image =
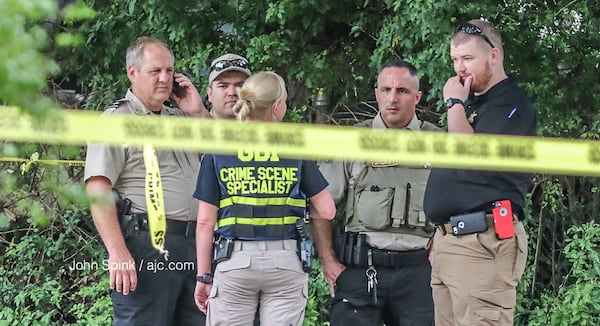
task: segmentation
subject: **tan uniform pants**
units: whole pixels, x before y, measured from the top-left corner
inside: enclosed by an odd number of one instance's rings
[[[261,326],[302,326],[307,299],[308,279],[307,273],[303,272],[297,253],[296,240],[256,241],[236,241],[232,255],[229,260],[219,263],[216,268],[213,283],[209,297],[207,320],[206,325],[215,326],[232,326],[236,325],[245,326],[252,325],[258,305]]]
[[[493,227],[488,228],[487,232],[465,235],[459,237],[449,234],[444,236],[441,231],[436,232],[433,243],[432,270],[432,287],[435,311],[435,326],[476,326],[492,325],[496,326],[513,325],[514,309],[516,302],[516,287],[525,269],[527,254],[527,236],[521,222],[515,222],[515,237],[503,240],[497,240]]]

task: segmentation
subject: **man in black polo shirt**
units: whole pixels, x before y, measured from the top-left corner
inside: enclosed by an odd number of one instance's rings
[[[437,226],[432,249],[432,286],[435,309],[435,326],[453,325],[512,325],[516,298],[516,288],[525,268],[527,253],[527,237],[522,224],[524,201],[531,175],[523,173],[482,171],[454,169],[433,169],[429,178],[424,199],[424,209],[428,220]],[[514,79],[504,72],[502,39],[497,29],[489,23],[481,20],[474,20],[458,25],[451,40],[451,55],[456,76],[449,78],[443,89],[445,104],[448,114],[448,131],[452,133],[479,133],[536,136],[536,113],[530,101]]]

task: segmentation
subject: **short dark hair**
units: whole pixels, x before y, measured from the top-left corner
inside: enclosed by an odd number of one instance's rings
[[[397,59],[390,59],[382,64],[378,73],[379,74],[383,69],[391,67],[404,68],[408,69],[411,75],[412,76],[416,76],[418,75],[418,71],[416,67],[412,64],[403,60]]]
[[[417,79],[417,87],[419,87],[419,82],[418,71],[416,67],[412,64],[406,61],[399,59],[389,59],[382,64],[378,72],[374,87],[377,87],[379,76],[384,69],[392,67],[400,68],[404,68],[408,70],[411,76],[416,77]]]

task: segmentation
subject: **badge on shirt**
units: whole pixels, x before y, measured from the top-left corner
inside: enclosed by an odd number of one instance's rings
[[[471,124],[473,123],[476,116],[477,116],[477,112],[475,111],[471,113],[468,118],[468,122]]]

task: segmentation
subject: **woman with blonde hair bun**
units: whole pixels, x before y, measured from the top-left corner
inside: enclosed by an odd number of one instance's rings
[[[308,277],[303,268],[298,255],[299,234],[295,224],[304,217],[308,208],[310,218],[331,220],[335,214],[335,204],[326,188],[328,184],[314,162],[280,157],[277,152],[265,152],[240,149],[236,155],[207,154],[203,157],[196,185],[195,198],[199,199],[199,209],[196,233],[197,262],[197,283],[195,291],[195,301],[199,308],[207,314],[206,325],[252,325],[258,306],[260,326],[302,325],[307,301]],[[239,92],[239,99],[232,109],[240,121],[261,121],[278,122],[282,120],[286,111],[287,92],[283,78],[272,72],[258,72],[247,79]],[[214,268],[214,276],[211,270],[211,262]],[[307,200],[311,203],[307,209]]]
[[[247,79],[238,94],[239,99],[232,109],[239,121],[249,120],[272,121],[281,121],[287,109],[287,93],[283,78],[274,72],[259,72]]]

